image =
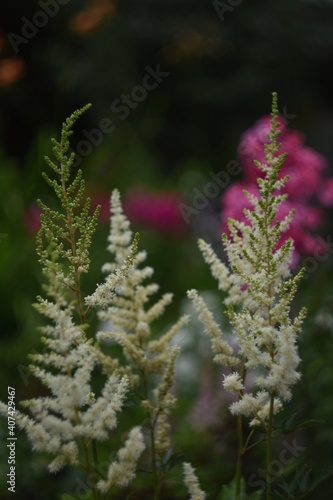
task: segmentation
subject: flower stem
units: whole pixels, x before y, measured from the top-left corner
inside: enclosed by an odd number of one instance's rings
[[[237,425],[238,447],[238,452],[236,472],[236,500],[240,500],[241,490],[242,466],[243,460],[243,456],[246,450],[246,445],[244,448],[244,443],[242,425],[242,415],[238,413],[237,420]],[[245,361],[242,368],[242,384],[244,385],[246,373]],[[243,391],[240,391],[239,396],[239,401],[243,396]]]
[[[240,500],[241,490],[242,465],[243,457],[243,442],[242,419],[242,415],[238,413],[237,420],[237,424],[238,446],[238,455],[237,459],[236,478],[236,500]]]
[[[93,455],[96,468],[97,467],[98,467],[99,462],[98,459],[97,447],[96,443],[96,439],[92,439],[92,447]]]
[[[271,481],[271,471],[272,449],[272,431],[273,421],[274,399],[274,390],[270,396],[270,405],[269,418],[267,430],[267,450],[266,473],[266,478],[267,500],[272,500]]]
[[[152,468],[154,479],[154,500],[159,500],[160,494],[160,485],[156,464],[156,452],[155,445],[154,428],[152,424],[151,423],[150,428],[151,445],[152,459]]]
[[[78,267],[79,267],[78,262],[74,263],[75,281],[75,290],[77,301],[78,308],[80,319],[81,324],[84,325],[85,323],[85,316],[83,308],[80,281],[80,273]],[[76,242],[75,235],[75,231],[73,227],[73,213],[72,215],[73,210],[71,208],[67,208],[67,222],[70,234],[70,242],[71,244],[73,257],[75,258],[77,257]],[[61,180],[62,186],[62,190],[65,197],[67,198],[68,196],[65,179],[63,174]],[[62,147],[62,140],[61,142],[61,149]]]
[[[81,326],[85,326],[85,316],[83,308],[82,295],[80,281],[80,274],[77,263],[74,263],[75,283],[75,291]],[[70,235],[70,242],[73,256],[75,259],[77,255],[75,231],[73,225],[73,211],[71,208],[67,208],[67,223]],[[81,442],[85,458],[86,466],[86,473],[89,479],[91,472],[91,467],[89,453],[89,443],[87,446],[85,439],[81,437]],[[61,181],[63,194],[67,198],[68,196],[65,178],[63,174],[63,159],[61,163],[62,170]],[[91,489],[92,495],[94,500],[99,500],[100,494],[95,484],[92,484]],[[96,466],[98,464],[96,441],[95,438],[92,442],[93,455]],[[80,425],[80,419],[78,409],[75,407],[76,419],[76,423]],[[61,151],[63,151],[63,143],[61,139]],[[70,372],[70,376],[72,376],[71,371]],[[63,152],[61,157],[63,158]]]
[[[156,465],[156,452],[155,443],[154,428],[156,423],[156,419],[152,419],[151,411],[148,411],[149,426],[150,430],[151,452],[151,464],[154,481],[154,500],[159,500],[160,496],[161,484],[158,473]],[[141,370],[144,388],[144,399],[148,400],[148,382],[146,374],[144,370]]]
[[[84,452],[86,464],[86,473],[89,479],[90,473],[91,475],[90,461],[89,457],[88,448],[85,442],[84,438],[81,438],[81,441]],[[99,493],[95,487],[95,485],[92,485],[91,488],[92,495],[94,500],[99,500]]]

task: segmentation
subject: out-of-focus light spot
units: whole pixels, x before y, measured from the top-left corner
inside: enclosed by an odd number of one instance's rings
[[[116,15],[116,1],[108,0],[92,0],[85,9],[76,14],[69,22],[69,28],[75,33],[82,36],[91,34],[95,31],[105,22],[109,20]]]
[[[10,85],[18,81],[23,75],[25,71],[25,66],[24,62],[20,58],[14,57],[10,57],[0,61],[0,87],[5,87]]]
[[[197,31],[187,31],[187,32],[177,35],[172,43],[163,48],[161,52],[165,59],[171,64],[175,64],[187,60],[191,60],[204,57],[213,57],[220,56],[223,51],[223,48],[220,39],[214,36],[208,36]]]

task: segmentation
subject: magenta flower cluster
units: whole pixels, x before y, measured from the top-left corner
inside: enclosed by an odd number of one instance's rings
[[[141,189],[132,189],[126,193],[124,204],[124,211],[130,220],[143,226],[174,235],[180,235],[185,229],[185,223],[179,208],[179,204],[183,201],[178,193],[174,191],[151,192]]]
[[[123,204],[125,214],[135,225],[146,228],[156,230],[160,232],[175,235],[181,234],[185,229],[185,223],[178,206],[183,200],[177,192],[167,190],[152,192],[142,188],[133,188],[128,190],[124,198]],[[92,198],[92,206],[101,205],[100,220],[105,223],[109,220],[110,206],[110,200],[108,194],[102,193]]]
[[[315,233],[323,221],[325,214],[323,207],[333,206],[333,178],[328,178],[329,171],[327,162],[324,157],[304,144],[304,137],[300,132],[288,129],[286,122],[281,118],[280,131],[281,153],[289,152],[281,171],[281,176],[289,175],[289,180],[285,187],[283,192],[288,193],[288,200],[282,204],[277,216],[281,221],[291,209],[295,208],[296,212],[290,228],[278,244],[282,245],[291,235],[295,243],[295,261],[300,254],[311,254],[318,244]],[[244,208],[251,208],[250,204],[243,192],[244,188],[255,196],[260,195],[256,180],[260,172],[253,162],[254,158],[260,162],[265,164],[264,149],[264,144],[268,142],[267,134],[270,129],[270,116],[265,116],[257,121],[253,126],[243,134],[239,148],[239,162],[243,170],[243,178],[241,182],[233,183],[225,192],[222,198],[222,231],[228,233],[227,221],[229,217],[242,221],[247,222],[243,212]]]

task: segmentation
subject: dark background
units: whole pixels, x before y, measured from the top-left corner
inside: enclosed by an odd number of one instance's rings
[[[75,109],[89,102],[94,105],[77,125],[73,147],[85,138],[81,131],[96,129],[102,119],[109,118],[116,126],[82,163],[90,195],[97,196],[117,187],[124,193],[138,185],[155,193],[169,188],[191,202],[192,188],[204,186],[210,170],[221,171],[229,161],[236,159],[240,135],[271,108],[271,91],[278,91],[280,110],[292,128],[303,131],[307,144],[326,157],[331,166],[333,153],[333,3],[328,1],[231,1],[225,13],[210,1],[186,0],[95,0],[87,1],[71,0],[59,6],[58,12],[25,43],[18,43],[16,52],[10,42],[41,9],[40,3],[30,0],[13,0],[0,6],[0,178],[1,374],[1,399],[5,399],[6,385],[16,385],[17,400],[35,395],[36,386],[24,378],[28,351],[41,348],[36,327],[41,321],[30,307],[40,289],[42,279],[35,251],[30,209],[39,197],[52,205],[54,199],[39,175],[45,167],[43,156],[50,153],[49,137],[58,134],[62,121]],[[307,447],[300,463],[307,463],[317,472],[333,468],[333,428],[332,261],[330,257],[301,286],[295,308],[306,303],[309,313],[300,344],[303,378],[296,388],[288,412],[296,411],[303,417],[322,419],[320,424],[303,432],[298,438]],[[178,235],[170,235],[141,225],[142,244],[148,251],[162,290],[175,292],[175,302],[170,312],[170,322],[184,305],[186,290],[190,288],[208,289],[216,286],[201,261],[195,241],[199,234],[211,241],[218,242],[220,204],[217,198]],[[26,491],[24,498],[51,498],[50,481],[58,481],[46,475],[44,462],[31,465],[31,453],[22,436],[19,455],[25,470],[18,473],[18,487]],[[141,83],[149,68],[158,66],[169,75],[123,120],[109,108],[112,103]],[[206,436],[207,449],[196,447],[191,434],[185,437],[180,423],[177,431],[192,461],[202,470],[203,487],[209,490],[212,481],[221,479],[220,470],[228,454],[222,451],[210,477],[207,459],[216,429]],[[97,233],[93,251],[96,261],[87,289],[100,279],[99,262],[103,263],[106,225]],[[332,231],[330,214],[321,234],[325,241]],[[312,498],[329,498],[329,482]],[[62,477],[60,492],[66,491],[68,476]],[[225,480],[232,478],[232,471],[226,466]],[[5,462],[1,469],[2,479],[6,470]],[[298,463],[289,468],[292,473]]]

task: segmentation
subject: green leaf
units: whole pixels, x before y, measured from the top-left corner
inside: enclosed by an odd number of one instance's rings
[[[312,482],[309,481],[312,470],[307,467],[307,465],[303,465],[302,467],[297,469],[292,479],[287,482],[283,474],[281,477],[281,482],[276,486],[280,490],[274,489],[274,495],[278,498],[291,499],[300,500],[307,497],[311,493],[322,483],[326,480],[333,476],[333,470],[328,470],[324,471],[312,480]]]
[[[312,491],[316,488],[322,483],[333,476],[333,470],[325,470],[317,476],[314,479],[311,484],[311,491]]]
[[[274,431],[281,430],[282,434],[285,435],[292,433],[298,430],[308,428],[323,422],[323,420],[314,419],[308,418],[296,421],[297,412],[295,412],[286,416],[282,421],[280,425],[274,426]]]
[[[223,485],[220,494],[218,498],[218,500],[235,500],[236,496],[236,478],[235,478],[227,485]],[[245,482],[244,478],[241,478],[241,485],[240,500],[246,500],[246,489]]]
[[[315,425],[320,424],[324,422],[324,420],[307,418],[302,420],[297,423],[297,429],[304,429]]]
[[[308,489],[309,483],[309,478],[311,470],[306,470],[301,478],[300,477],[299,484],[299,488],[300,492],[304,492]]]
[[[282,423],[282,433],[284,434],[288,434],[292,432],[296,429],[294,421],[297,414],[296,412],[295,412],[285,418]]]
[[[262,500],[263,498],[263,492],[261,490],[257,490],[259,491],[256,491],[252,493],[248,496],[248,500]]]
[[[288,484],[284,475],[282,475],[281,478],[281,483],[276,486],[279,486],[282,490],[282,491],[288,495],[289,497],[291,494],[291,490]],[[283,498],[282,494],[281,497]]]
[[[300,484],[304,483],[303,478],[305,474],[308,479],[309,474],[311,471],[311,469],[308,469],[306,464],[296,469],[296,472],[293,480],[291,484],[291,492],[294,493],[298,493],[296,492],[300,490]]]
[[[184,462],[185,458],[185,457],[183,454],[179,453],[174,453],[168,458],[167,459],[166,464],[167,468],[166,466],[167,471],[169,471],[173,469],[174,467],[180,463]],[[169,452],[166,452],[166,456],[168,453]]]

